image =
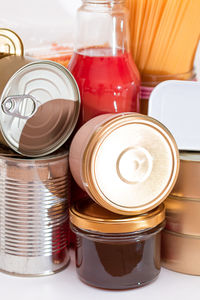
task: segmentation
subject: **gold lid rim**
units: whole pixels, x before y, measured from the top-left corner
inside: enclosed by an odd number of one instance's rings
[[[76,203],[70,208],[69,216],[71,224],[72,224],[79,228],[83,230],[100,232],[101,233],[127,233],[149,229],[153,228],[157,226],[162,223],[165,219],[165,208],[163,203],[155,209],[147,213],[142,215],[129,217],[125,216],[121,216],[117,219],[112,218],[104,219],[101,217],[90,216],[78,211]]]
[[[22,41],[18,34],[17,34],[13,31],[9,29],[5,28],[0,28],[0,36],[2,36],[4,37],[11,42],[14,47],[15,51],[14,52],[12,51],[5,54],[9,55],[13,55],[23,56],[24,54],[24,46]]]
[[[144,213],[153,209],[159,205],[165,200],[172,190],[175,183],[178,177],[179,170],[180,164],[179,159],[179,153],[177,148],[176,143],[173,137],[166,127],[158,121],[150,117],[145,116],[145,121],[143,115],[136,113],[124,113],[122,114],[113,116],[113,117],[104,123],[95,131],[91,137],[85,150],[83,155],[82,174],[83,182],[87,182],[87,192],[98,204],[111,211],[118,214],[129,215],[136,215]],[[122,125],[129,124],[131,123],[134,124],[138,123],[143,124],[147,124],[150,126],[155,128],[163,135],[169,146],[172,154],[173,160],[173,171],[165,188],[158,196],[149,203],[145,205],[132,207],[128,207],[116,204],[106,197],[100,189],[97,183],[93,170],[93,162],[101,143],[111,132],[115,130]]]

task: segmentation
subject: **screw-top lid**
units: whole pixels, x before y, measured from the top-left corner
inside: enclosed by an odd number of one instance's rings
[[[200,120],[199,115],[200,107],[200,103],[199,99],[200,95],[200,82],[182,80],[178,81],[168,80],[170,81],[165,81],[157,85],[151,94],[149,101],[148,111],[148,115],[156,119],[164,124],[170,131],[173,135],[176,140],[179,150],[192,151],[200,151],[200,140],[199,136]]]
[[[140,214],[149,211],[164,201],[172,189],[176,181],[179,169],[179,156],[177,147],[175,141],[169,131],[160,123],[152,118],[143,115],[131,113],[116,115],[111,119],[102,125],[92,136],[84,153],[83,158],[82,178],[91,197],[99,204],[115,213],[131,215]]]
[[[80,97],[78,87],[75,80],[69,71],[62,66],[54,62],[46,61],[35,61],[24,66],[17,71],[9,80],[6,85],[1,96],[0,119],[1,132],[6,143],[14,150],[22,155],[34,157],[46,155],[54,151],[64,144],[72,132],[78,119],[80,104]],[[20,60],[24,59],[20,57],[7,57],[3,59],[14,59],[13,64]]]
[[[77,227],[83,230],[94,231],[102,233],[128,233],[153,228],[157,226],[163,222],[165,218],[165,214],[164,205],[162,204],[153,210],[147,213],[137,216],[122,216],[111,212],[98,205],[94,202],[89,199],[86,199],[75,202],[70,209],[70,222]]]
[[[13,54],[15,55],[19,55],[19,56],[23,55],[24,49],[23,44],[19,36],[14,32],[8,29],[0,28],[0,57],[4,57],[4,56]]]

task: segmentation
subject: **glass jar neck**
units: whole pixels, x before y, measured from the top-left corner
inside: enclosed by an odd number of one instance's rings
[[[83,0],[83,5],[79,8],[77,16],[77,32],[75,44],[75,49],[78,53],[84,49],[84,53],[88,48],[90,53],[92,53],[92,49],[95,49],[96,55],[94,56],[100,56],[101,49],[103,49],[103,56],[115,56],[119,53],[129,52],[129,35],[128,16],[128,12],[124,5],[123,6],[124,0]]]

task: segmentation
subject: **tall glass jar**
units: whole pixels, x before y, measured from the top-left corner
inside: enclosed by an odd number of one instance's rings
[[[82,0],[82,5],[78,11],[76,48],[68,67],[74,76],[78,84],[80,90],[82,101],[82,106],[80,118],[80,125],[92,118],[100,114],[111,113],[116,113],[128,111],[139,111],[139,98],[140,78],[139,73],[129,51],[129,40],[128,17],[127,11],[122,0]]]

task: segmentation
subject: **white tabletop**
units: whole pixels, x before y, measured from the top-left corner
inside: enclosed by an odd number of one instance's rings
[[[176,273],[162,268],[160,275],[157,280],[147,286],[132,290],[122,291],[109,291],[97,289],[86,285],[79,280],[75,271],[74,254],[72,250],[71,255],[71,264],[63,271],[54,275],[36,278],[24,278],[11,276],[4,274],[0,274],[0,300],[7,300],[15,299],[24,300],[59,300],[64,299],[69,300],[73,299],[74,300],[78,299],[97,300],[110,300],[110,296],[115,300],[124,300],[128,299],[135,300],[200,300],[200,276],[192,276]]]

